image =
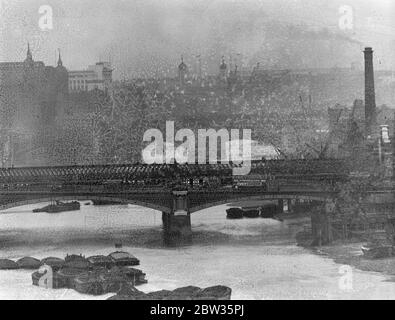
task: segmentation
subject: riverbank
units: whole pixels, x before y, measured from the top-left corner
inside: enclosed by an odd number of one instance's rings
[[[361,271],[372,272],[376,272],[381,274],[384,276],[392,276],[395,283],[395,256],[386,258],[372,259],[365,257],[362,251],[362,246],[366,246],[367,242],[359,238],[355,238],[347,240],[341,239],[336,240],[328,245],[317,247],[312,245],[313,240],[310,227],[306,227],[303,231],[296,233],[296,239],[297,245],[311,251],[315,254],[320,256],[324,256],[332,260],[336,263],[342,265],[348,265]]]
[[[344,265],[349,265],[361,271],[377,272],[394,278],[390,280],[395,282],[395,257],[379,259],[366,259],[363,255],[361,248],[366,242],[354,241],[345,242],[343,241],[335,241],[332,245],[324,246],[319,248],[311,249],[314,252],[319,255],[323,255],[334,260],[334,262]]]

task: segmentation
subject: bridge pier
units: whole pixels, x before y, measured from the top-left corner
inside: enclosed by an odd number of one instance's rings
[[[333,240],[332,228],[331,221],[331,214],[333,211],[333,204],[329,202],[325,203],[325,204],[318,208],[317,212],[311,214],[311,218],[312,232],[313,243],[312,241],[312,246],[319,246],[326,245],[330,244]]]
[[[192,241],[192,237],[191,222],[190,215],[179,215],[169,214],[164,212],[162,213],[163,229],[163,239],[165,244],[169,246],[190,244]]]
[[[173,191],[173,207],[171,213],[162,212],[163,230],[163,235],[164,243],[171,246],[178,245],[183,245],[190,244],[192,240],[191,220],[189,211],[188,202],[187,191]]]
[[[291,199],[287,199],[287,212],[290,213],[291,213],[293,208],[293,204]]]
[[[284,213],[284,201],[283,199],[279,199],[278,202],[278,213]]]

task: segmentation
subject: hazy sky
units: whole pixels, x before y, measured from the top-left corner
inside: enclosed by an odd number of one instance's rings
[[[31,43],[34,58],[50,65],[55,64],[55,50],[61,48],[64,65],[69,69],[80,69],[100,60],[112,60],[117,77],[173,75],[182,54],[192,70],[197,66],[197,55],[201,55],[203,70],[213,74],[223,54],[227,61],[250,67],[258,62],[269,68],[290,68],[348,66],[353,62],[362,63],[361,49],[366,45],[374,46],[377,68],[395,67],[395,5],[391,0],[105,0],[1,0],[0,38],[0,61],[21,61],[25,57],[27,40]],[[48,4],[53,10],[53,30],[42,31],[39,26],[39,7]],[[353,29],[342,30],[338,24],[342,15],[338,9],[345,5],[353,9]]]

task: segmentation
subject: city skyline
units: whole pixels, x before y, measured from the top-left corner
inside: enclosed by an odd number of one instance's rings
[[[57,0],[47,2],[53,11],[53,29],[42,31],[38,26],[40,1],[22,1],[12,4],[3,0],[2,11],[5,16],[0,31],[4,42],[0,50],[0,61],[19,61],[24,58],[26,42],[30,41],[35,59],[44,61],[48,65],[56,65],[56,50],[61,49],[65,66],[70,70],[79,70],[94,62],[111,60],[115,69],[114,79],[173,75],[182,55],[193,69],[197,63],[197,55],[201,58],[203,73],[215,74],[223,55],[228,62],[239,59],[244,66],[250,68],[258,62],[270,68],[286,69],[293,68],[347,66],[359,59],[359,54],[365,46],[374,46],[376,53],[377,69],[389,69],[394,67],[394,42],[390,36],[394,29],[390,16],[395,7],[388,1],[383,0],[374,4],[374,10],[370,1],[350,1],[346,4],[338,0],[320,6],[309,1],[211,1],[166,1],[166,6],[156,1],[100,1],[93,5],[91,1],[63,3]],[[352,7],[353,29],[340,30],[339,20],[342,16],[340,9],[345,5]],[[321,52],[317,54],[303,53],[311,47],[312,52]]]

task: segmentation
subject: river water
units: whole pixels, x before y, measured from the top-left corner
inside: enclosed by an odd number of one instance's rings
[[[163,289],[171,290],[181,286],[192,285],[203,287],[220,284],[231,287],[233,291],[232,299],[395,299],[395,283],[389,282],[386,277],[376,273],[347,269],[348,281],[344,281],[343,266],[334,263],[332,259],[312,253],[308,250],[295,246],[295,234],[309,221],[301,219],[282,222],[266,219],[225,220],[225,206],[211,208],[192,214],[193,245],[179,248],[166,248],[162,246],[161,227],[161,213],[153,210],[131,205],[105,206],[95,207],[84,202],[79,211],[56,214],[32,213],[32,209],[43,206],[44,204],[14,208],[0,213],[0,258],[17,259],[26,255],[42,258],[49,256],[63,257],[67,254],[83,254],[87,256],[99,254],[107,254],[115,251],[114,243],[123,242],[123,250],[128,251],[138,257],[141,262],[140,268],[147,274],[148,284],[138,287],[145,292]],[[15,271],[0,271],[0,299],[105,299],[112,294],[96,297],[83,295],[71,290],[51,290],[31,286],[31,271],[17,270]]]

